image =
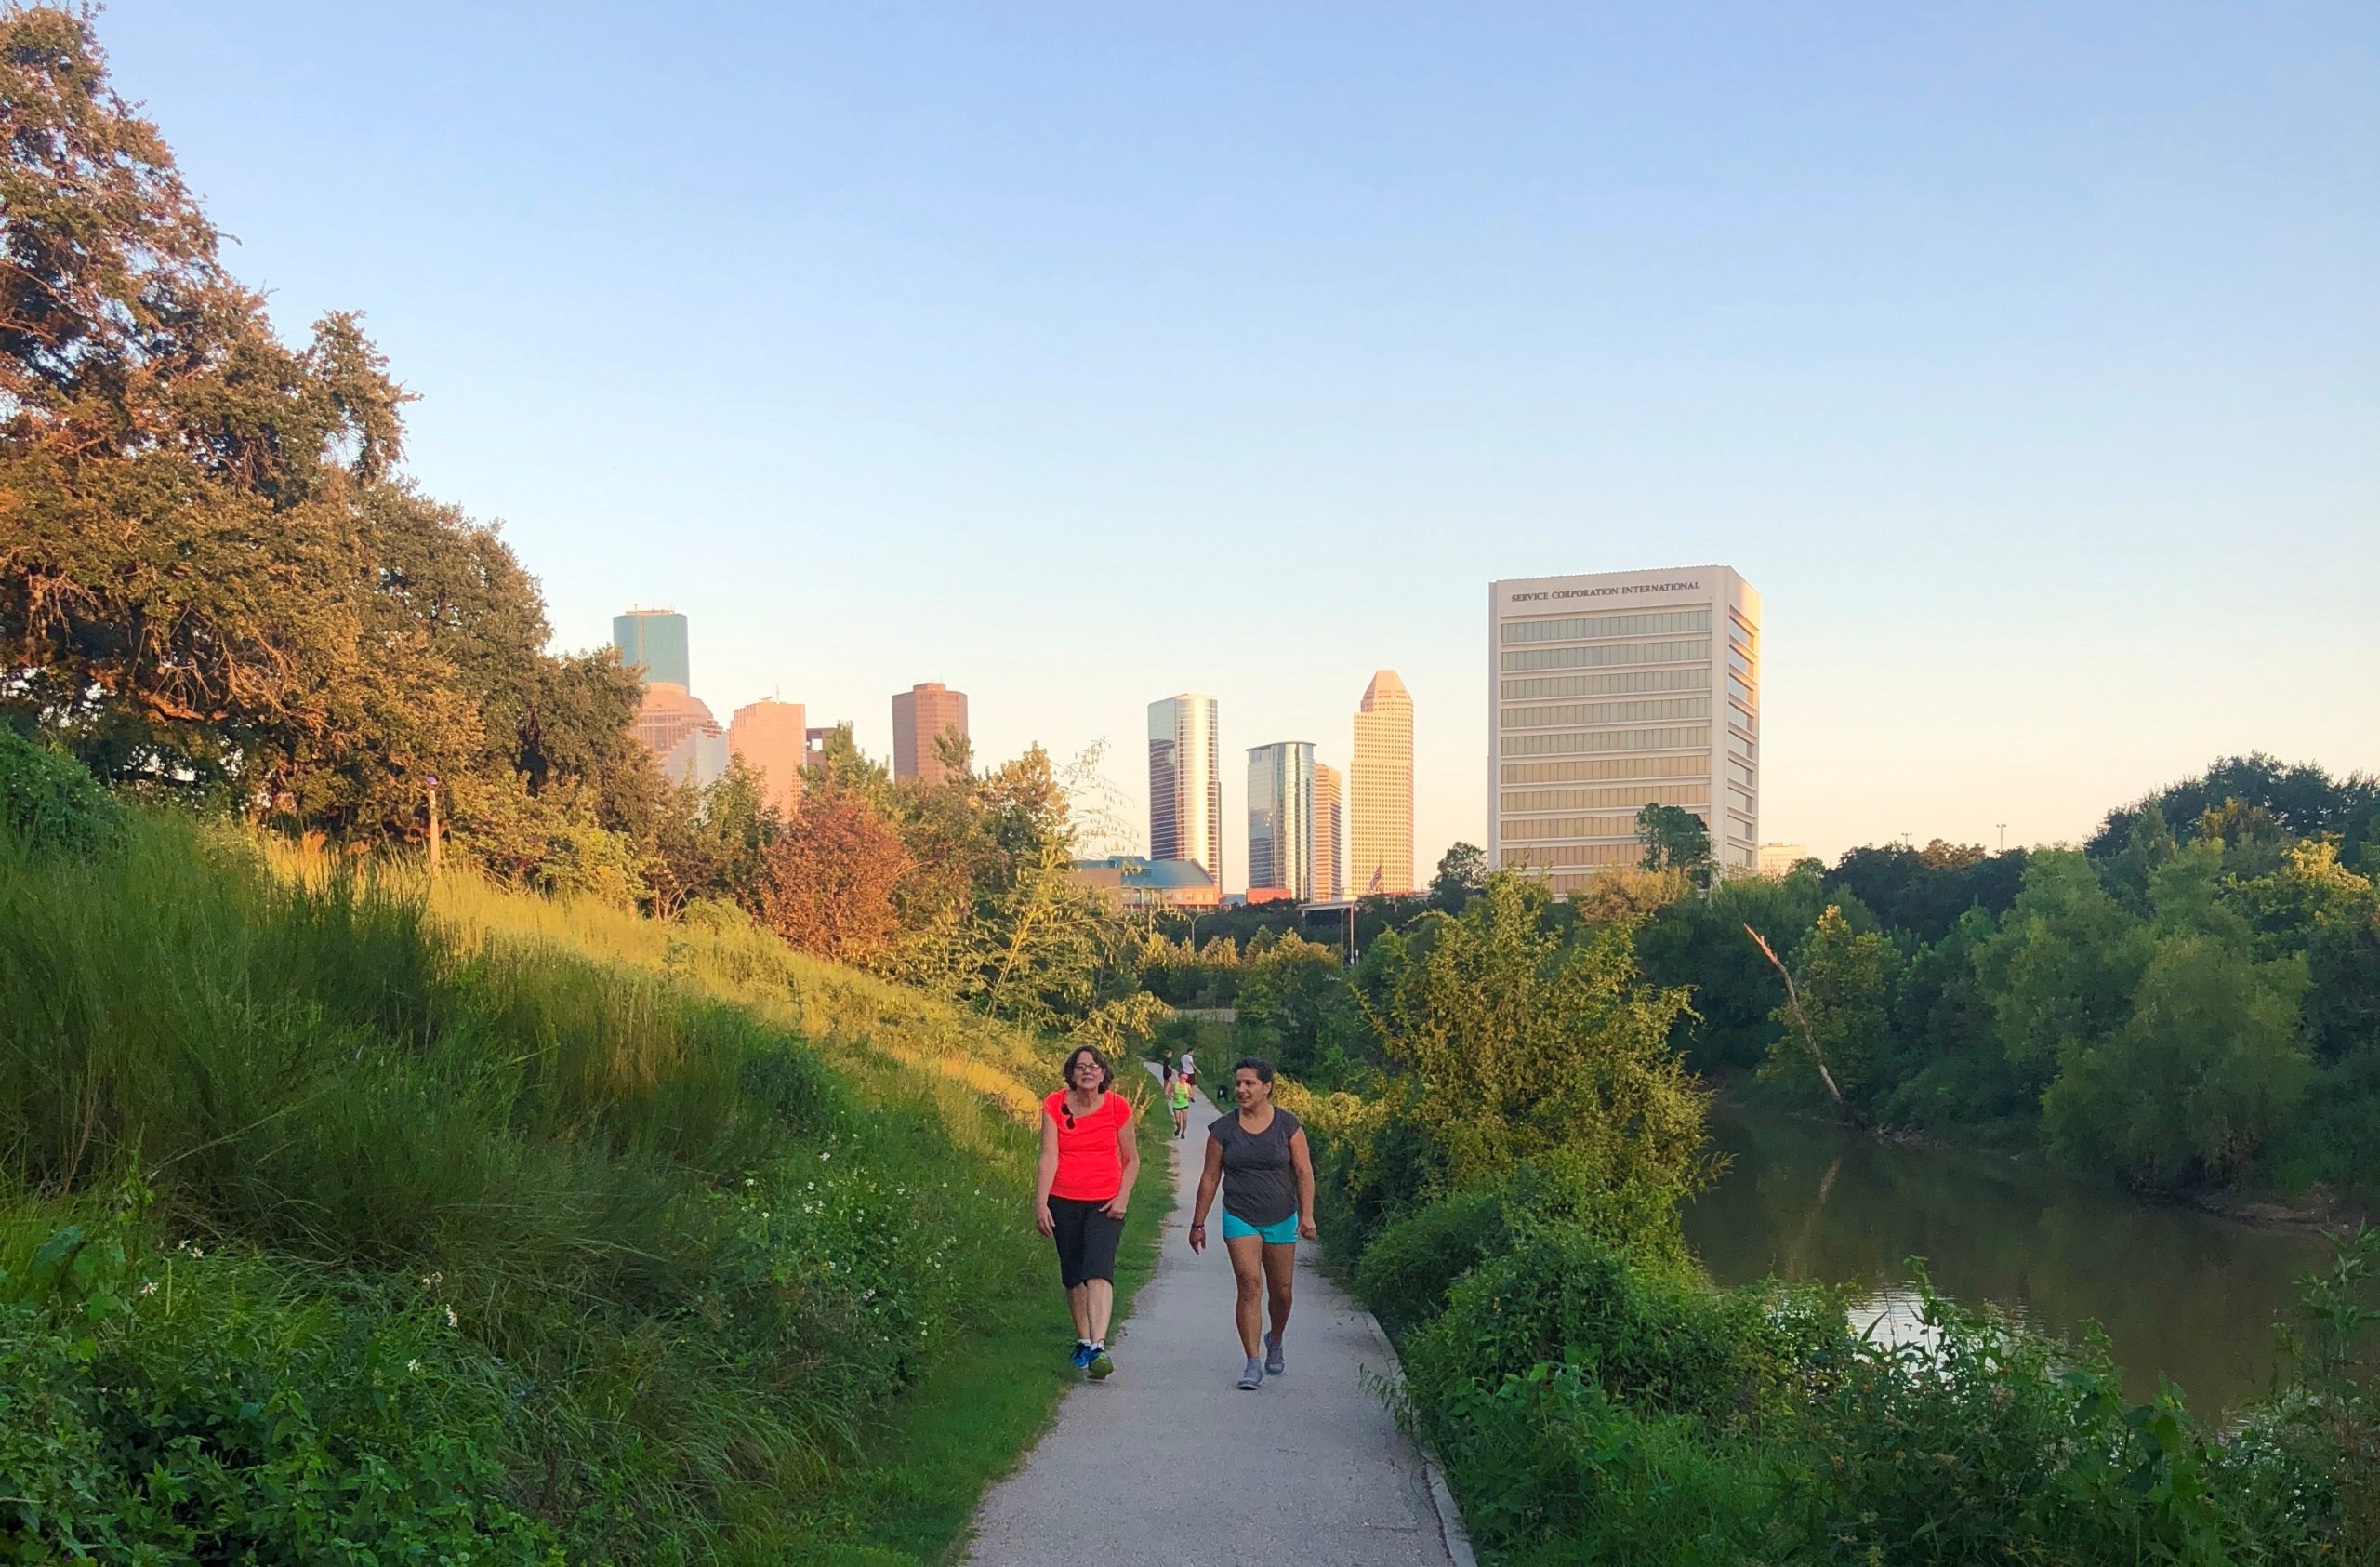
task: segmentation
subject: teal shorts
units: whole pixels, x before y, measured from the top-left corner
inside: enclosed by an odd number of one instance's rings
[[[1226,1212],[1223,1218],[1223,1232],[1225,1242],[1250,1236],[1260,1237],[1266,1244],[1294,1244],[1299,1238],[1299,1223],[1297,1215],[1293,1214],[1276,1223],[1263,1226],[1251,1225]]]

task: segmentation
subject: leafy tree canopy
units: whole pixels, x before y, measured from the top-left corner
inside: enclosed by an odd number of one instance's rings
[[[1712,860],[1712,849],[1708,829],[1700,816],[1682,807],[1650,803],[1642,808],[1635,819],[1635,832],[1644,849],[1643,866],[1648,870],[1678,869],[1699,877],[1706,873]]]
[[[432,777],[453,790],[457,828],[504,841],[498,858],[544,832],[524,818],[578,810],[602,831],[652,810],[652,770],[623,741],[636,693],[609,658],[551,659],[537,588],[494,533],[416,494],[401,476],[403,392],[351,313],[325,314],[299,348],[280,340],[258,296],[223,269],[218,232],[182,183],[165,139],[113,91],[86,13],[46,7],[0,11],[0,478],[9,520],[0,554],[0,719],[49,737],[107,780],[226,803],[250,817],[355,845],[420,837]],[[527,805],[560,782],[568,801]]]

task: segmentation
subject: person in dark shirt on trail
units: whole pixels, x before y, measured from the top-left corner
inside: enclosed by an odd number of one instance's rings
[[[1257,1390],[1265,1376],[1285,1374],[1283,1338],[1291,1309],[1296,1242],[1315,1239],[1315,1177],[1308,1142],[1297,1115],[1272,1103],[1274,1069],[1269,1062],[1248,1057],[1235,1064],[1232,1076],[1236,1110],[1210,1122],[1204,1165],[1188,1239],[1194,1253],[1203,1252],[1207,1237],[1206,1220],[1220,1186],[1223,1199],[1223,1233],[1237,1287],[1235,1319],[1247,1363],[1236,1387]],[[1268,1306],[1272,1331],[1259,1337]]]

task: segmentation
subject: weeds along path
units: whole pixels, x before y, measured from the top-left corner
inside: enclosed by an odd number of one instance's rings
[[[995,1487],[978,1511],[970,1562],[979,1567],[1047,1567],[1072,1562],[1181,1567],[1276,1563],[1289,1567],[1445,1567],[1452,1561],[1421,1459],[1368,1382],[1394,1372],[1387,1348],[1357,1305],[1302,1254],[1289,1335],[1289,1373],[1251,1394],[1234,1387],[1243,1362],[1232,1321],[1235,1285],[1220,1239],[1201,1256],[1189,1253],[1185,1237],[1213,1107],[1202,1097],[1193,1108],[1189,1137],[1172,1144],[1171,1199],[1156,1274],[1142,1290],[1116,1344],[1117,1374],[1070,1390],[1053,1428],[1017,1471]]]

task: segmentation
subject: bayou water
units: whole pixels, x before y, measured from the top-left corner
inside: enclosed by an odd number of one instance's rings
[[[1722,1100],[1711,1111],[1712,1143],[1732,1163],[1718,1184],[1694,1201],[1684,1215],[1686,1235],[1718,1281],[1741,1284],[1766,1277],[1852,1286],[1857,1323],[1894,1335],[1917,1329],[1918,1297],[1908,1258],[1921,1256],[1937,1292],[1966,1305],[1988,1304],[2033,1329],[2075,1340],[2087,1320],[2102,1325],[2135,1401],[2154,1396],[2161,1373],[2181,1388],[2194,1414],[2211,1420],[2266,1391],[2277,1360],[2273,1325],[2295,1301],[2295,1281],[2329,1255],[2320,1238],[2136,1201],[2118,1189],[2069,1178],[2036,1162],[1967,1151],[1892,1144]]]

